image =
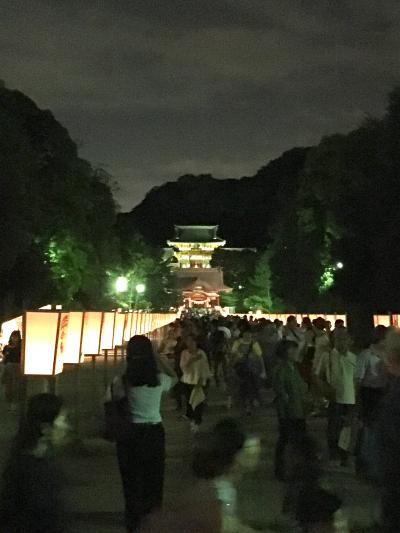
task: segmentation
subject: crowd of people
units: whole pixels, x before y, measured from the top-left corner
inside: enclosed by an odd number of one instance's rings
[[[333,326],[321,318],[312,321],[307,317],[298,325],[295,317],[289,317],[286,323],[236,317],[187,317],[179,319],[169,326],[164,338],[156,351],[148,338],[136,335],[127,344],[126,372],[114,379],[106,393],[106,437],[115,441],[125,501],[125,519],[128,532],[150,531],[245,532],[253,530],[239,521],[236,511],[236,486],[240,481],[247,440],[240,424],[240,417],[250,418],[257,409],[262,416],[265,406],[276,410],[278,425],[273,475],[286,486],[281,515],[287,520],[287,531],[318,532],[333,532],[342,503],[340,498],[321,487],[322,471],[353,472],[379,488],[382,512],[377,532],[400,532],[399,488],[400,462],[397,458],[400,439],[400,330],[379,326],[372,331],[369,345],[356,355],[349,333],[343,321],[338,320]],[[45,394],[31,399],[3,478],[1,516],[4,532],[62,532],[62,509],[57,499],[56,474],[52,465],[53,451],[64,429],[62,404],[56,396]],[[165,438],[161,412],[162,394],[169,391],[176,404],[178,415],[188,422],[194,435],[193,468],[196,490],[193,501],[195,510],[170,513],[162,511],[165,459]],[[238,419],[224,418],[210,430],[201,431],[211,387],[217,387],[225,401],[226,416],[234,412]],[[319,417],[326,428],[325,446],[321,446],[321,439],[312,433],[311,417]],[[11,352],[19,342],[15,335],[8,348]],[[48,488],[35,490],[37,484],[44,484]],[[10,365],[13,355],[7,351]]]

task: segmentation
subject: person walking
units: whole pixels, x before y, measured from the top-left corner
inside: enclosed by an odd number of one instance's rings
[[[241,337],[235,341],[232,347],[232,363],[238,384],[238,391],[241,404],[245,409],[247,414],[251,416],[252,407],[261,403],[260,390],[260,385],[261,379],[266,377],[265,366],[263,361],[261,348],[259,343],[253,339],[253,334],[249,326],[244,326]]]
[[[396,329],[388,332],[386,339],[386,352],[385,363],[392,380],[388,394],[384,397],[377,421],[377,431],[376,454],[375,460],[378,464],[379,478],[381,488],[382,508],[382,526],[379,531],[383,533],[398,533],[400,529],[400,486],[399,482],[400,476],[400,457],[399,453],[400,445],[400,330]]]
[[[211,338],[211,361],[212,361],[214,377],[217,388],[220,386],[220,371],[222,371],[222,375],[225,387],[226,387],[228,382],[227,367],[228,341],[224,332],[218,329]]]
[[[65,530],[66,518],[61,499],[62,477],[54,455],[55,448],[64,442],[68,428],[65,414],[62,409],[62,400],[55,395],[46,393],[33,396],[29,401],[26,415],[23,420],[11,451],[11,455],[4,471],[2,481],[0,512],[0,530],[5,533],[60,533]]]
[[[350,427],[352,423],[352,418],[356,401],[355,376],[357,359],[354,353],[349,350],[350,342],[350,338],[347,329],[337,330],[334,339],[335,347],[330,354],[327,361],[329,366],[327,370],[328,380],[333,392],[333,396],[328,408],[328,418],[327,435],[329,454],[330,460],[335,463],[339,460],[341,466],[347,466],[348,456],[348,451],[339,445],[342,430],[346,427]]]
[[[182,373],[181,380],[185,387],[186,399],[186,417],[191,421],[191,429],[194,433],[198,432],[201,425],[206,397],[204,392],[204,388],[207,384],[211,376],[210,368],[206,354],[203,350],[199,348],[196,338],[192,336],[186,336],[186,348],[181,355],[180,365]]]
[[[371,475],[370,468],[373,464],[373,457],[371,463],[369,458],[368,445],[375,437],[375,423],[377,414],[386,392],[388,381],[388,377],[385,366],[385,340],[388,329],[384,326],[380,325],[375,328],[372,335],[370,346],[360,354],[357,361],[356,374],[356,379],[358,387],[359,409],[359,416],[361,427],[358,434],[356,454],[356,469],[359,474],[364,474],[369,478]]]
[[[277,356],[279,362],[275,370],[274,381],[274,387],[277,395],[276,399],[276,403],[278,415],[279,435],[275,455],[275,475],[277,479],[283,481],[286,475],[285,468],[285,451],[287,444],[306,432],[306,417],[305,406],[307,387],[300,374],[296,365],[298,354],[298,344],[292,341],[285,340],[280,342],[277,348]]]
[[[122,480],[125,502],[125,517],[127,533],[139,533],[143,518],[162,504],[165,460],[165,437],[160,408],[162,393],[169,390],[176,381],[176,374],[163,359],[155,356],[151,342],[147,337],[138,335],[131,338],[127,347],[127,366],[124,376],[115,378],[107,394],[107,401],[117,401],[125,398],[127,406],[126,432],[117,439],[116,444],[119,467]]]
[[[5,398],[10,407],[10,411],[15,411],[17,407],[17,403],[19,399],[21,379],[21,334],[19,330],[16,330],[11,333],[8,344],[4,347],[3,352],[4,371],[2,378],[2,383],[4,386],[5,394]]]

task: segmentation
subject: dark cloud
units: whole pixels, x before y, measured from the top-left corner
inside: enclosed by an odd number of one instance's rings
[[[96,164],[103,164],[121,184],[118,199],[125,210],[141,200],[148,188],[187,172],[210,172],[219,177],[251,175],[270,158],[293,146],[315,143],[322,135],[347,130],[357,125],[365,115],[383,113],[386,93],[399,82],[400,4],[397,0],[361,0],[332,2],[327,0],[121,0],[117,2],[72,0],[68,2],[12,0],[0,3],[0,29],[1,77],[12,87],[18,88],[34,98],[41,107],[50,108],[67,127],[80,146],[82,155]]]

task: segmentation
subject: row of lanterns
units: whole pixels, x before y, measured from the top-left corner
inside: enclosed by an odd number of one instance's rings
[[[138,311],[125,312],[107,311],[39,311],[26,311],[23,316],[2,325],[3,335],[7,328],[20,329],[22,336],[22,370],[24,375],[53,376],[62,372],[64,364],[77,364],[83,361],[85,355],[99,355],[104,350],[112,350],[128,341],[133,335],[140,334],[145,335],[174,321],[177,315],[173,313],[154,313]]]

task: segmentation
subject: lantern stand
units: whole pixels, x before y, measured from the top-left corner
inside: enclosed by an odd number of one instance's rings
[[[108,354],[109,350],[108,349],[104,349],[103,351],[104,357],[104,365],[103,380],[104,388],[106,389],[108,385]]]

